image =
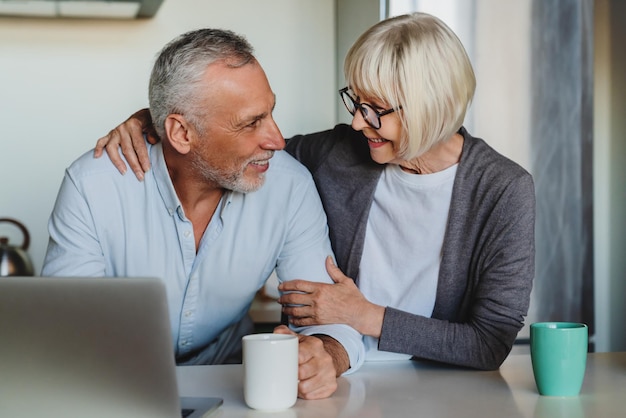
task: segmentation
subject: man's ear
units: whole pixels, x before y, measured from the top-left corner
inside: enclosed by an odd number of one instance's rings
[[[166,117],[164,125],[165,131],[171,145],[175,150],[181,154],[186,154],[190,151],[191,145],[191,138],[192,132],[190,132],[190,125],[183,115],[177,114],[171,114]]]

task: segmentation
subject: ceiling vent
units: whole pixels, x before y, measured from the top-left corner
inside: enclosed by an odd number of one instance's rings
[[[155,15],[164,0],[0,0],[0,16],[29,17],[68,18],[117,19],[126,19],[149,18]]]

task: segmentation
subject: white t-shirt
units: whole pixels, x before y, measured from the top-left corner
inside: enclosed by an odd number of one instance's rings
[[[435,304],[441,253],[457,165],[433,174],[417,175],[404,172],[398,165],[388,164],[380,177],[369,214],[359,276],[359,288],[368,300],[378,305],[387,306],[415,314],[430,317]],[[367,361],[402,359],[410,359],[410,355],[378,351],[378,338],[364,337]]]

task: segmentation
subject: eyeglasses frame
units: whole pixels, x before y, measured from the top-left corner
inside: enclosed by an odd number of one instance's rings
[[[351,96],[348,92],[350,89],[350,87],[345,87],[341,89],[340,88],[339,93],[340,97],[349,113],[354,116],[357,110],[360,110],[364,120],[368,125],[374,129],[380,129],[382,125],[381,117],[394,112],[399,109],[402,109],[402,107],[386,109],[387,110],[377,111],[370,103],[362,103],[357,100]],[[367,113],[370,109],[376,115],[376,119],[378,123],[378,126],[374,125],[369,119]],[[350,111],[349,107],[344,97],[348,97],[354,106],[354,112]]]

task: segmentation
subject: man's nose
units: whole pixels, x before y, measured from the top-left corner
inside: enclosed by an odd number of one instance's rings
[[[264,141],[262,145],[263,149],[274,150],[282,150],[285,146],[285,141],[283,136],[275,121],[271,119],[266,131]]]

